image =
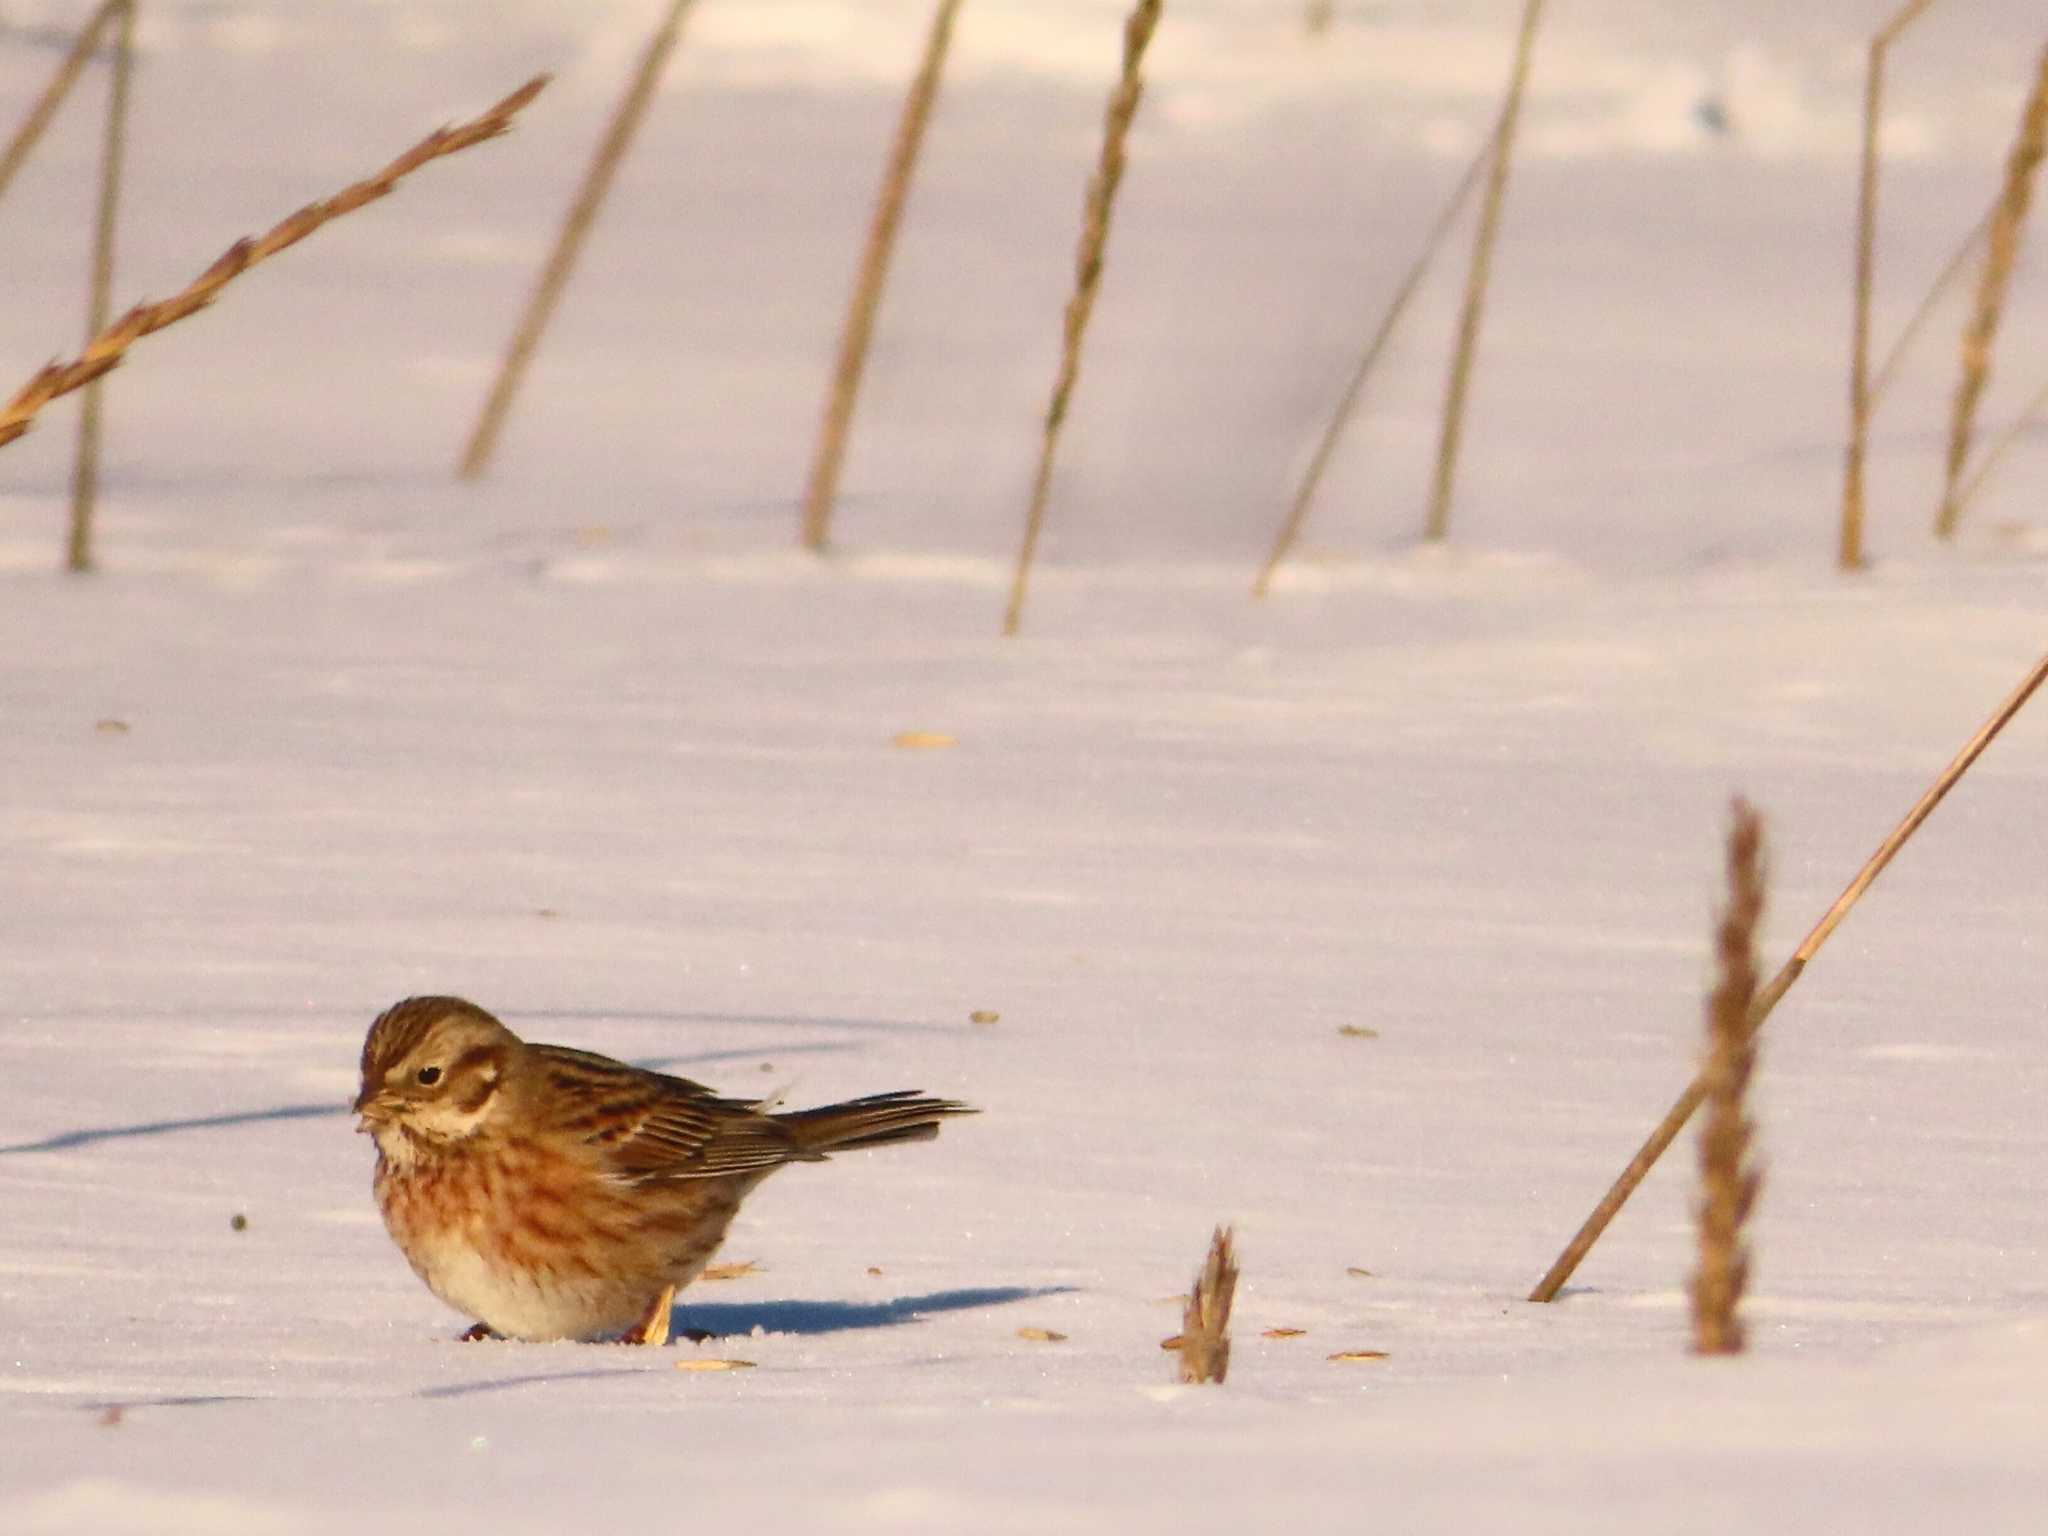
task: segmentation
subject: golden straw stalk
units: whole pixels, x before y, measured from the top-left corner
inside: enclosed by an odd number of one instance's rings
[[[1873,415],[1894,381],[1907,355],[1939,303],[1951,291],[1986,239],[1997,210],[1995,202],[1980,218],[1951,254],[1876,369],[1867,389],[1867,411]]]
[[[1701,1196],[1698,1208],[1698,1263],[1690,1288],[1696,1354],[1739,1354],[1745,1341],[1737,1311],[1749,1276],[1749,1256],[1742,1236],[1762,1181],[1752,1153],[1754,1127],[1746,1112],[1747,1094],[1757,1050],[1748,1020],[1758,987],[1756,936],[1765,903],[1762,820],[1747,802],[1736,800],[1727,848],[1728,899],[1716,928],[1717,982],[1706,1006],[1707,1054],[1703,1073],[1707,1114],[1700,1135]]]
[[[1319,440],[1277,537],[1254,581],[1252,592],[1255,597],[1266,596],[1278,567],[1292,551],[1326,470],[1363,394],[1365,386],[1456,219],[1461,212],[1499,143],[1498,121],[1468,165],[1425,240],[1422,250],[1400,283]]]
[[[1849,391],[1850,411],[1837,563],[1844,570],[1856,570],[1864,564],[1863,535],[1865,517],[1864,472],[1869,418],[1874,407],[1874,394],[1869,382],[1869,333],[1873,283],[1883,85],[1886,58],[1892,43],[1930,7],[1934,0],[1910,0],[1871,37],[1866,68],[1858,199]]]
[[[1962,373],[1952,408],[1942,503],[1935,530],[1944,539],[1953,537],[1963,509],[1958,487],[1969,453],[1976,409],[1989,377],[1997,333],[2039,167],[2048,150],[2048,47],[2044,47],[2008,160],[2000,196],[1987,238],[1987,251],[1974,306],[1962,340]]]
[[[115,12],[131,4],[133,0],[104,0],[82,27],[48,84],[30,108],[0,155],[0,198],[35,147],[100,43],[101,37]]]
[[[1126,140],[1144,90],[1140,64],[1161,16],[1162,0],[1139,0],[1125,24],[1122,71],[1106,110],[1104,137],[1098,165],[1087,191],[1074,290],[1065,312],[1062,357],[1048,408],[1022,545],[1019,551],[1001,632],[1013,636],[1020,626],[1030,572],[1042,529],[1058,443],[1078,374],[1085,332],[1098,293],[1114,200],[1126,166]]]
[[[478,478],[487,468],[511,406],[623,160],[657,90],[666,62],[678,43],[693,0],[673,0],[669,12],[648,43],[639,66],[622,97],[568,211],[467,442],[458,469],[463,478]]]
[[[1457,339],[1447,385],[1425,539],[1435,542],[1447,536],[1457,461],[1461,444],[1464,412],[1511,162],[1514,138],[1529,72],[1544,0],[1526,0],[1510,80],[1498,124],[1461,311]]]
[[[806,490],[802,543],[812,551],[825,548],[849,431],[880,300],[913,174],[938,88],[960,0],[939,0],[929,31],[921,65],[907,93],[844,324],[827,407]]]
[[[1960,510],[1967,511],[1980,493],[1992,472],[2028,430],[2039,424],[2044,415],[2048,415],[2048,384],[2044,384],[2008,426],[1981,456],[1976,467],[1958,490],[1956,501]]]
[[[300,241],[325,224],[387,195],[398,181],[429,162],[507,132],[513,116],[539,94],[549,77],[536,77],[471,122],[433,132],[379,172],[293,214],[258,238],[240,240],[182,290],[164,301],[140,303],[94,337],[78,358],[46,365],[0,409],[0,446],[23,436],[36,415],[52,400],[78,389],[117,366],[133,343],[206,307],[224,286],[253,266]]]
[[[1755,1000],[1749,1014],[1749,1030],[1754,1035],[1857,902],[1948,793],[2048,677],[2048,654],[2044,654],[2010,695],[1968,741],[1868,860]],[[1693,1078],[1527,1298],[1537,1303],[1554,1300],[1568,1279],[1703,1100],[1707,1087],[1703,1075]]]
[[[135,0],[118,0],[120,17],[108,103],[96,219],[86,333],[89,340],[106,328],[111,310],[116,235],[132,73]],[[76,574],[92,569],[92,530],[99,478],[104,379],[95,378],[84,386],[73,472],[70,521],[67,543],[67,568]]]

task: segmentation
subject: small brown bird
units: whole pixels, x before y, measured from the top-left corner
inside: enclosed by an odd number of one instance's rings
[[[617,1337],[632,1343],[665,1343],[673,1294],[707,1265],[746,1193],[786,1162],[821,1161],[830,1152],[932,1138],[945,1117],[974,1112],[968,1105],[901,1090],[797,1112],[771,1113],[759,1102],[721,1097],[700,1084],[580,1050],[525,1042],[484,1009],[457,997],[429,996],[402,1000],[373,1021],[362,1051],[358,1129],[373,1135],[379,1152],[373,1188],[389,1234],[433,1294],[478,1322],[466,1336],[545,1340]]]

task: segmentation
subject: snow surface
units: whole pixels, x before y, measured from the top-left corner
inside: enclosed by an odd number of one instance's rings
[[[70,407],[6,453],[0,539],[0,1531],[544,1530],[712,1521],[760,1530],[2039,1531],[2048,1513],[2048,1060],[2041,1046],[2048,716],[2023,714],[1845,926],[1772,1022],[1758,1094],[1767,1161],[1747,1359],[1685,1355],[1691,1145],[1675,1148],[1554,1307],[1520,1299],[1690,1071],[1727,796],[1747,792],[1772,816],[1774,963],[2042,648],[2042,443],[2022,444],[1952,550],[1927,537],[1960,310],[1948,305],[1879,420],[1870,573],[1839,578],[1832,556],[1861,43],[1889,6],[1561,4],[1547,24],[1486,334],[1451,545],[1415,549],[1458,261],[1431,284],[1272,599],[1244,590],[1360,342],[1493,109],[1517,8],[1506,0],[1346,4],[1319,41],[1290,2],[1169,0],[1025,635],[995,638],[1121,6],[1090,0],[972,0],[885,306],[832,558],[794,552],[795,508],[845,285],[927,5],[918,0],[705,0],[484,486],[447,472],[552,226],[659,5],[652,0],[159,4],[147,6],[121,294],[165,293],[224,247],[545,67],[559,77],[509,141],[468,152],[244,279],[210,312],[144,343],[111,385],[101,574],[57,577]],[[524,1032],[802,1101],[915,1085],[984,1106],[938,1140],[782,1174],[749,1202],[724,1255],[762,1267],[681,1298],[705,1347],[467,1345],[381,1234],[345,1105],[369,1017],[418,990],[465,992]],[[1935,10],[1896,55],[1878,334],[1888,337],[1990,195],[2038,41],[2032,4]],[[9,378],[72,342],[97,126],[75,105],[0,207]],[[1159,1348],[1215,1222],[1236,1222],[1245,1266],[1229,1385],[1179,1389]],[[2002,424],[2040,384],[2048,291],[2025,258],[1985,419]],[[25,101],[88,6],[7,0],[0,105]],[[751,1372],[678,1374],[693,1353],[754,1360]]]

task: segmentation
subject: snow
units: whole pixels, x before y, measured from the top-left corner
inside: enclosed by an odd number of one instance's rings
[[[778,1530],[1108,1530],[2035,1531],[2048,1504],[2048,1067],[2039,1048],[2048,716],[2022,714],[1851,917],[1770,1024],[1758,1092],[1765,1159],[1748,1358],[1704,1363],[1685,1354],[1691,1144],[1675,1147],[1554,1307],[1520,1299],[1690,1072],[1727,797],[1746,792],[1771,816],[1773,965],[2041,651],[2040,439],[2018,448],[1953,549],[1928,538],[1959,308],[1945,307],[1877,426],[1870,573],[1831,570],[1861,45],[1888,8],[1560,6],[1547,25],[1486,333],[1451,544],[1415,548],[1459,256],[1430,285],[1271,598],[1245,590],[1355,352],[1486,122],[1511,41],[1512,3],[1347,5],[1317,43],[1290,2],[1170,0],[1024,635],[996,637],[1121,6],[1090,0],[970,3],[882,320],[831,558],[794,551],[797,494],[866,205],[929,7],[906,0],[705,0],[483,486],[448,471],[550,230],[659,5],[646,0],[148,6],[121,294],[166,293],[227,245],[547,67],[559,77],[509,139],[450,160],[241,281],[209,312],[143,343],[112,382],[100,574],[57,576],[71,408],[5,452],[0,544],[0,1531],[513,1531],[696,1519]],[[751,1198],[724,1253],[762,1267],[680,1299],[703,1347],[465,1345],[379,1228],[346,1106],[363,1029],[394,998],[462,992],[526,1033],[804,1102],[913,1086],[981,1105],[937,1140],[783,1172]],[[2032,7],[2003,1],[1926,19],[1897,53],[1878,330],[1888,338],[1992,191],[2035,47]],[[97,128],[75,104],[0,207],[0,355],[16,375],[71,343]],[[1179,1389],[1157,1344],[1220,1221],[1236,1222],[1244,1267],[1229,1384]],[[2024,256],[1985,418],[1995,430],[2038,385],[2048,294]],[[13,2],[0,35],[0,101],[25,101],[86,6]],[[678,1373],[690,1355],[751,1360],[751,1371]]]

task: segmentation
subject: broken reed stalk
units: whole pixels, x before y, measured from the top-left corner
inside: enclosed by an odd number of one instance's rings
[[[1957,492],[1956,501],[1959,512],[1967,511],[1980,493],[1991,472],[2029,429],[2038,424],[2048,409],[2048,384],[2044,384],[2040,391],[2034,396],[1981,457],[1977,466]]]
[[[1125,23],[1121,75],[1107,105],[1101,154],[1085,198],[1083,227],[1077,256],[1075,289],[1065,310],[1061,360],[1045,417],[1041,445],[1022,542],[1018,554],[1002,628],[1005,636],[1017,634],[1027,593],[1029,577],[1043,525],[1059,440],[1078,373],[1086,330],[1100,286],[1105,251],[1115,199],[1126,165],[1126,141],[1143,93],[1142,60],[1160,18],[1163,0],[1139,0]]]
[[[1988,234],[1997,206],[1994,202],[1952,253],[1877,368],[1868,386],[1866,398],[1868,413],[1873,415],[1894,381],[1906,355],[1940,302],[1953,288]]]
[[[960,0],[939,0],[928,34],[922,62],[906,96],[843,327],[831,389],[806,490],[802,536],[803,546],[817,552],[825,547],[848,435],[882,292],[916,164],[938,90]]]
[[[1847,914],[1970,767],[2048,677],[2048,654],[2043,655],[2010,695],[1968,741],[1868,860],[1755,1000],[1749,1014],[1749,1032],[1756,1033]],[[1702,1075],[1694,1077],[1529,1295],[1531,1302],[1553,1301],[1576,1268],[1701,1103],[1707,1088]]]
[[[1695,1354],[1740,1354],[1745,1336],[1737,1311],[1749,1276],[1749,1256],[1742,1237],[1763,1178],[1753,1158],[1754,1127],[1747,1114],[1747,1094],[1757,1050],[1748,1021],[1759,983],[1755,942],[1765,903],[1762,821],[1752,806],[1737,799],[1727,843],[1727,901],[1716,928],[1717,981],[1706,1005],[1705,1117],[1699,1140],[1701,1195],[1698,1207],[1698,1265],[1690,1286]]]
[[[1238,1273],[1234,1252],[1234,1229],[1219,1226],[1215,1229],[1209,1250],[1186,1302],[1178,1351],[1178,1378],[1185,1383],[1225,1382],[1230,1352],[1228,1325]]]
[[[559,230],[557,238],[526,305],[462,455],[458,473],[465,479],[479,478],[487,469],[507,416],[616,175],[658,87],[665,65],[678,43],[693,0],[673,0],[668,13],[647,44],[640,64],[619,102]]]
[[[1457,461],[1462,438],[1463,419],[1511,162],[1514,140],[1544,0],[1525,0],[1513,67],[1494,139],[1487,181],[1463,299],[1455,347],[1446,390],[1425,539],[1436,543],[1447,536]]]
[[[1962,338],[1962,372],[1952,407],[1943,496],[1935,531],[1941,539],[1953,538],[1962,510],[1958,487],[1969,453],[1976,409],[1988,379],[2004,301],[2013,272],[2036,177],[2048,146],[2048,45],[2044,48],[2008,159],[2002,187],[1987,238],[1987,248],[1973,311]]]
[[[293,213],[260,237],[240,240],[182,290],[164,301],[140,303],[94,337],[78,358],[46,365],[0,408],[0,447],[21,437],[48,402],[78,389],[117,366],[133,343],[206,307],[223,287],[253,266],[300,241],[325,224],[387,195],[397,182],[425,164],[507,132],[513,117],[543,89],[549,77],[537,76],[472,121],[433,132],[374,175]]]
[[[1869,324],[1873,281],[1879,162],[1879,132],[1886,56],[1892,43],[1933,4],[1933,0],[1910,0],[1870,38],[1866,71],[1854,257],[1855,264],[1849,389],[1850,419],[1846,448],[1837,564],[1845,571],[1860,569],[1864,563],[1863,538],[1865,515],[1864,477],[1868,424],[1874,401],[1869,383]]]
[[[134,0],[117,0],[120,15],[109,93],[94,236],[86,334],[88,341],[106,328],[111,312],[115,245],[133,63]],[[104,379],[96,377],[84,386],[73,470],[66,564],[69,571],[82,574],[92,568],[92,531],[99,476]]]
[[[26,161],[100,43],[103,32],[117,11],[132,6],[132,0],[104,0],[83,26],[42,93],[31,106],[0,155],[0,198],[4,195],[13,178]]]
[[[1451,228],[1464,207],[1499,141],[1499,121],[1472,159],[1430,231],[1417,258],[1403,278],[1342,395],[1315,450],[1277,537],[1252,586],[1253,597],[1265,597],[1278,567],[1292,551],[1335,449],[1346,431],[1370,377]]]

